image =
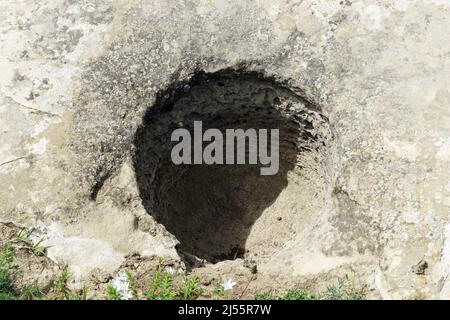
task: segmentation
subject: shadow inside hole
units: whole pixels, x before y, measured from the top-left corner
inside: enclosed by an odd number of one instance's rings
[[[287,174],[295,165],[295,158],[293,153],[287,153],[281,163],[279,172],[272,176],[266,176],[260,175],[260,165],[175,165],[168,160],[164,163],[156,178],[160,187],[155,191],[155,201],[152,209],[158,222],[162,223],[180,242],[180,250],[211,262],[241,258],[245,252],[246,240],[254,223],[260,216],[266,208],[270,207],[288,183]],[[292,158],[285,158],[290,154]]]
[[[287,173],[295,168],[298,151],[298,140],[303,138],[300,123],[282,113],[273,105],[278,102],[273,96],[273,89],[264,84],[261,89],[253,84],[239,83],[240,79],[226,77],[223,80],[196,84],[199,88],[184,92],[173,101],[156,104],[153,108],[158,111],[147,115],[143,125],[136,134],[135,143],[136,150],[134,161],[137,182],[144,207],[152,216],[180,241],[179,251],[213,262],[242,258],[246,250],[246,242],[253,225],[267,207],[271,206],[288,183]],[[280,167],[278,173],[272,176],[261,176],[260,165],[174,165],[170,158],[171,150],[175,143],[170,141],[172,131],[178,127],[175,119],[182,114],[183,126],[192,133],[193,120],[202,120],[204,129],[217,128],[224,133],[226,129],[280,129]],[[270,98],[260,98],[256,103],[248,98],[238,98],[239,90],[250,88]],[[222,90],[227,90],[231,88],[226,94],[238,96],[231,104],[226,101],[219,107]],[[209,111],[208,106],[214,102],[216,106],[213,111]],[[244,79],[243,81],[261,81],[258,79]],[[268,244],[274,239],[267,239]],[[263,90],[271,90],[269,94]]]
[[[286,177],[280,174],[269,177],[260,175],[258,167],[241,165],[229,166],[202,166],[193,167],[186,171],[178,178],[173,187],[166,191],[164,195],[160,195],[160,204],[157,209],[162,215],[160,222],[173,234],[177,237],[181,244],[181,250],[192,254],[211,262],[241,258],[245,252],[245,243],[252,226],[266,208],[272,204],[287,184]]]

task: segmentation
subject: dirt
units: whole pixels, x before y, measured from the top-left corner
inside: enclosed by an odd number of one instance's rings
[[[51,290],[52,285],[58,274],[59,270],[59,266],[44,255],[39,255],[24,247],[17,239],[17,235],[22,229],[10,223],[0,223],[0,247],[3,247],[8,244],[12,244],[15,252],[14,264],[15,268],[12,279],[15,289],[18,291],[26,285],[37,285],[43,293],[47,293]]]

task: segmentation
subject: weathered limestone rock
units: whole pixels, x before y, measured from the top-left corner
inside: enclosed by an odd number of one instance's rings
[[[349,1],[146,1],[29,0],[25,1],[1,1],[0,15],[0,221],[36,227],[48,247],[49,257],[59,263],[68,263],[81,282],[94,270],[115,273],[131,254],[172,259],[194,268],[197,254],[208,261],[202,268],[233,273],[249,259],[258,264],[258,286],[270,286],[272,281],[289,285],[324,278],[352,266],[375,298],[450,298],[450,66],[450,2],[445,0]],[[170,171],[164,161],[157,162],[155,174],[166,171],[171,174],[151,185],[150,171],[138,171],[145,159],[136,156],[141,150],[152,150],[152,144],[142,144],[137,133],[161,127],[160,133],[167,131],[171,122],[150,113],[157,108],[169,113],[168,119],[188,117],[192,112],[179,112],[182,104],[202,119],[223,127],[243,124],[246,118],[250,125],[285,123],[275,117],[309,115],[296,123],[294,135],[308,148],[298,153],[300,160],[288,160],[282,181],[265,183],[202,167],[197,171]],[[236,252],[219,252],[221,237],[189,235],[189,222],[170,220],[184,207],[192,211],[177,216],[204,220],[209,209],[225,207],[224,211],[247,212],[242,225],[222,232],[238,232]],[[208,111],[208,93],[196,93],[197,88],[219,92],[207,82],[224,73],[232,74],[226,95],[251,107],[248,115],[236,109],[236,103],[216,114]],[[245,196],[260,185],[262,198],[275,187],[279,189],[263,203]],[[195,189],[191,183],[199,174],[209,185]],[[208,242],[200,239],[213,239],[214,257],[207,256]],[[151,193],[158,194],[162,204],[152,205]],[[174,187],[166,183],[171,176],[181,177]],[[209,192],[214,203],[198,207],[198,201],[207,201]],[[288,144],[280,151],[286,155],[293,150]],[[251,84],[237,85],[251,74]],[[199,74],[207,75],[202,81],[194,81]],[[233,182],[223,188],[227,177]]]

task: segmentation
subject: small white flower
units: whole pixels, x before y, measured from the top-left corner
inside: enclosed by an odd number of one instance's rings
[[[121,300],[129,300],[133,299],[133,295],[131,291],[128,277],[126,273],[127,272],[121,271],[116,278],[111,281],[111,283],[112,287],[116,290],[117,294],[121,297]]]
[[[175,269],[174,268],[169,266],[170,267],[166,267],[165,270],[166,273],[172,275],[175,273]]]
[[[231,279],[226,279],[223,283],[222,285],[224,290],[226,291],[230,290],[234,289],[233,288],[236,284],[236,282]]]

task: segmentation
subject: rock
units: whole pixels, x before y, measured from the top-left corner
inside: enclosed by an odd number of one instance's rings
[[[182,1],[109,1],[35,1],[3,3],[0,18],[1,73],[0,78],[0,221],[35,227],[44,238],[50,259],[70,266],[81,282],[95,270],[114,275],[134,252],[147,259],[166,259],[193,268],[200,265],[203,273],[232,275],[230,269],[243,258],[257,262],[259,275],[254,287],[292,286],[355,269],[358,277],[372,286],[375,298],[408,298],[416,292],[426,292],[426,298],[450,298],[447,283],[442,284],[450,269],[449,201],[450,89],[448,54],[450,44],[448,4],[442,1],[381,1],[371,4],[361,1],[273,1],[262,3],[244,0],[189,3]],[[289,134],[282,135],[280,174],[264,181],[249,168],[239,172],[228,167],[196,167],[174,168],[166,160],[170,150],[169,133],[179,126],[189,127],[194,120],[202,120],[213,128],[278,126]],[[411,270],[411,266],[424,257],[429,267]],[[241,248],[244,253],[231,254],[233,248]],[[414,274],[423,269],[420,282]]]

